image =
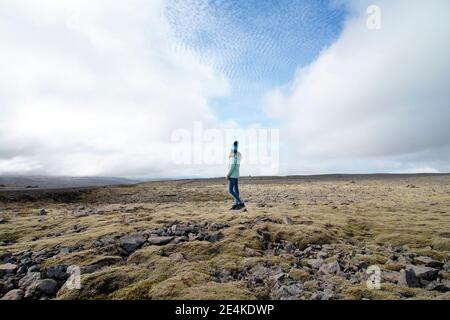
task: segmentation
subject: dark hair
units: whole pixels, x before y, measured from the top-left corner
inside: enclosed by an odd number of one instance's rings
[[[236,156],[238,151],[237,152],[238,141],[234,141],[233,145],[234,145],[233,151],[235,156]]]

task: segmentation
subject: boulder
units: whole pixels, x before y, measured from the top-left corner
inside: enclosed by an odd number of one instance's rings
[[[447,283],[438,282],[436,281],[431,281],[426,287],[427,290],[437,291],[445,293],[450,291],[450,281],[447,281]]]
[[[22,300],[24,296],[24,294],[22,290],[20,289],[13,289],[6,293],[0,300]]]
[[[21,266],[17,269],[16,274],[21,275],[26,273],[27,271],[27,267],[22,265],[23,266]]]
[[[403,269],[400,271],[400,275],[398,283],[399,285],[409,287],[420,287],[419,279],[417,277],[413,269]]]
[[[18,284],[19,288],[25,289],[26,288],[32,284],[34,282],[41,279],[41,276],[39,272],[28,272],[24,277],[19,280]]]
[[[221,232],[216,232],[214,233],[206,236],[205,239],[206,240],[210,242],[216,242],[220,240],[223,236]]]
[[[430,267],[422,266],[408,265],[406,269],[413,270],[417,278],[421,280],[432,281],[436,279],[438,275],[439,271],[439,270]]]
[[[298,299],[298,297],[303,290],[303,285],[300,283],[295,283],[287,285],[281,284],[276,284],[272,289],[270,295],[271,299],[278,300],[285,300]]]
[[[9,263],[5,263],[0,265],[0,275],[7,274],[14,274],[16,271],[18,267],[16,264]]]
[[[319,269],[323,263],[323,260],[319,259],[306,259],[306,265],[312,268],[313,269]]]
[[[27,289],[25,293],[25,298],[38,298],[42,296],[40,295],[52,296],[56,294],[58,290],[57,286],[58,286],[57,282],[53,279],[45,279],[41,280],[38,280],[32,283]]]
[[[130,253],[137,249],[145,242],[145,238],[143,236],[139,235],[132,235],[130,236],[125,236],[121,238],[120,239],[120,244],[123,249],[128,253]]]
[[[33,265],[29,267],[28,270],[29,273],[34,272],[38,272],[40,269],[41,268],[37,265]]]
[[[12,254],[8,252],[0,252],[0,261],[2,262],[6,262],[11,258]]]
[[[174,238],[173,243],[178,244],[176,243],[184,242],[189,240],[188,237],[184,236],[178,236],[180,237],[175,237],[175,240]]]
[[[150,245],[163,245],[167,244],[173,240],[175,238],[171,236],[152,236],[148,238],[147,241]]]
[[[382,280],[393,283],[399,283],[400,279],[400,272],[394,271],[387,271],[383,270],[381,274],[381,276]]]
[[[46,272],[47,278],[51,278],[56,280],[58,281],[62,281],[67,279],[68,277],[67,270],[67,266],[65,265],[57,265],[55,266],[49,267]]]
[[[426,256],[421,256],[413,258],[413,262],[416,264],[422,264],[428,267],[435,268],[442,268],[444,264],[442,262],[438,261]]]
[[[341,269],[339,263],[336,261],[333,262],[320,265],[319,271],[325,274],[336,274],[341,271]]]

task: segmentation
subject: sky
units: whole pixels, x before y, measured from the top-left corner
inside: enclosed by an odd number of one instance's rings
[[[151,178],[223,176],[226,172],[227,154],[233,140],[238,139],[243,156],[242,175],[288,174],[450,172],[450,21],[446,18],[450,8],[448,0],[421,1],[417,0],[378,1],[352,0],[279,0],[146,0],[115,1],[99,0],[39,0],[0,0],[0,174],[146,177]]]

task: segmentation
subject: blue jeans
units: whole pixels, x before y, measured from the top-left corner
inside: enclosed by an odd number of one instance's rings
[[[241,199],[240,198],[238,186],[238,179],[236,178],[229,178],[229,192],[233,197],[235,201],[234,200],[234,204],[238,204],[242,203]]]

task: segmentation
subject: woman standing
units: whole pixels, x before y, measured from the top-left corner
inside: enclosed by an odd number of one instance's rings
[[[240,198],[238,185],[239,171],[241,155],[238,151],[238,141],[234,141],[232,149],[229,158],[229,169],[226,178],[229,182],[229,193],[233,196],[234,200],[233,205],[230,210],[236,210],[244,208],[245,204],[241,200]]]

